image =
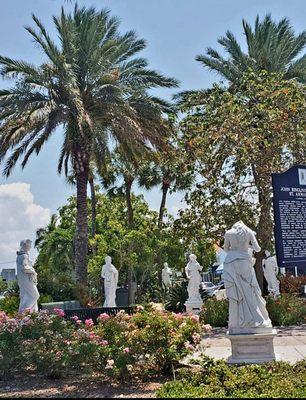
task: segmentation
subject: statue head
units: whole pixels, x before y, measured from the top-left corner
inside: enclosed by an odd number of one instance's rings
[[[266,257],[267,258],[271,256],[271,255],[270,251],[266,250],[265,249],[264,253]]]
[[[164,264],[165,269],[166,268],[168,268],[168,263],[166,261]]]
[[[30,251],[31,247],[32,241],[28,239],[27,239],[20,241],[20,251],[24,251],[26,252]]]
[[[111,257],[107,255],[105,258],[105,263],[107,264],[111,264],[112,260],[112,258]]]
[[[197,257],[195,254],[190,254],[189,256],[189,260],[192,261],[196,261]]]

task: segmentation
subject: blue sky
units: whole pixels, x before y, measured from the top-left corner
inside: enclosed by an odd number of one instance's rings
[[[243,18],[252,23],[258,13],[261,17],[270,12],[275,20],[288,16],[296,32],[300,32],[305,28],[306,0],[136,0],[82,0],[77,4],[111,9],[111,13],[121,18],[121,31],[133,29],[147,41],[148,47],[142,54],[149,59],[151,67],[177,79],[181,82],[180,90],[207,87],[219,79],[217,75],[204,69],[195,60],[196,55],[203,52],[209,46],[218,48],[217,39],[229,29],[234,33],[240,42],[244,43],[241,23]],[[71,10],[74,2],[59,0],[0,0],[0,54],[14,58],[24,59],[38,64],[43,59],[40,50],[34,45],[23,26],[32,25],[31,18],[32,12],[38,16],[50,32],[54,32],[51,16],[58,14],[62,5]],[[58,176],[56,167],[61,139],[61,133],[59,129],[54,136],[47,144],[39,156],[32,159],[24,171],[17,167],[9,179],[0,178],[0,184],[20,182],[29,184],[36,204],[53,212],[63,204],[72,191],[65,183],[64,178]],[[161,193],[157,190],[145,194],[152,207],[158,208]],[[179,208],[182,193],[170,196],[168,207],[173,212]],[[169,99],[175,91],[163,89],[158,91],[158,95]],[[1,82],[0,87],[4,87],[6,82]]]

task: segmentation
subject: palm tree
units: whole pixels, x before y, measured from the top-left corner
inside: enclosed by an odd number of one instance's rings
[[[257,71],[264,70],[271,72],[279,72],[284,74],[285,78],[290,79],[295,78],[304,84],[306,81],[306,54],[298,58],[306,43],[306,30],[296,36],[287,17],[277,23],[272,20],[270,15],[266,15],[261,22],[258,15],[255,21],[254,31],[248,22],[243,20],[243,28],[247,44],[247,53],[244,52],[234,35],[228,30],[223,38],[222,36],[218,41],[228,55],[227,59],[213,48],[208,48],[205,55],[198,55],[195,59],[211,70],[216,71],[223,77],[233,84],[237,83],[243,74],[249,69]]]
[[[160,186],[162,193],[158,219],[158,227],[160,231],[163,226],[164,215],[166,208],[166,202],[169,191],[176,191],[185,190],[191,187],[194,178],[192,172],[185,172],[182,170],[182,166],[177,167],[178,162],[174,163],[174,158],[179,156],[178,155],[173,148],[172,151],[167,151],[167,153],[157,152],[154,160],[148,162],[139,170],[138,183],[140,187],[143,187],[149,190],[156,186]]]
[[[44,228],[39,228],[36,232],[36,238],[34,246],[38,248],[42,247],[45,243],[45,241],[48,235],[55,231],[57,226],[58,221],[58,217],[56,214],[52,214],[49,224]]]
[[[118,33],[119,20],[110,16],[107,10],[97,11],[93,8],[80,8],[76,5],[73,13],[66,14],[63,8],[60,17],[53,17],[59,40],[59,46],[54,42],[39,19],[33,15],[36,30],[30,27],[26,28],[34,40],[41,48],[47,60],[37,67],[31,63],[0,56],[1,76],[14,79],[14,84],[11,88],[0,91],[0,162],[7,158],[3,172],[7,177],[22,156],[21,168],[24,168],[33,152],[39,153],[42,147],[59,126],[63,126],[63,143],[59,158],[58,171],[68,173],[69,168],[73,169],[76,180],[77,202],[77,225],[74,240],[74,256],[76,281],[85,286],[87,279],[88,225],[87,216],[87,188],[91,155],[95,146],[104,149],[107,145],[106,137],[111,137],[127,149],[140,152],[141,148],[149,143],[153,146],[161,145],[167,130],[162,118],[162,109],[161,102],[146,94],[148,89],[155,87],[172,87],[177,85],[176,81],[148,68],[147,60],[134,56],[146,46],[144,40],[138,39],[133,31],[122,34]]]

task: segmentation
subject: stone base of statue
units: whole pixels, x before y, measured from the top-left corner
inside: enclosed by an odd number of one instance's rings
[[[273,340],[277,333],[276,329],[266,328],[254,328],[255,333],[245,333],[226,333],[231,342],[232,354],[228,359],[228,364],[259,364],[274,361],[275,359]]]
[[[187,300],[184,305],[185,305],[187,314],[188,313],[199,314],[201,310],[203,305],[203,301],[193,301]]]

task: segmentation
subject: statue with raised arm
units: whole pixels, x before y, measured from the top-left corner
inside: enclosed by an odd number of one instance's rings
[[[277,278],[278,270],[278,266],[276,256],[271,256],[271,253],[267,250],[265,250],[265,258],[263,261],[263,270],[265,278],[267,281],[269,294],[275,298],[280,295],[280,284],[278,279]]]
[[[105,263],[102,268],[101,272],[101,276],[104,280],[104,284],[105,300],[103,307],[116,307],[116,293],[118,282],[118,271],[112,263],[112,260],[110,256],[106,256],[105,259]]]
[[[17,281],[19,286],[20,292],[20,299],[19,312],[21,313],[28,309],[31,312],[38,312],[38,300],[40,296],[37,287],[37,274],[29,258],[29,252],[31,248],[31,240],[27,239],[20,242],[20,248],[17,252],[17,257],[16,261],[17,267]]]
[[[223,278],[225,283],[226,293],[229,300],[229,334],[250,333],[258,332],[258,328],[263,328],[273,330],[266,307],[266,303],[261,294],[260,288],[258,284],[253,266],[252,258],[249,252],[249,248],[256,252],[261,250],[259,246],[254,232],[241,221],[239,221],[232,226],[225,234],[224,249],[227,253],[224,263]]]
[[[185,272],[188,280],[187,292],[188,290],[188,298],[187,303],[195,303],[199,302],[202,303],[202,299],[200,295],[200,291],[201,278],[200,271],[202,271],[202,266],[198,263],[196,255],[190,253],[189,257],[189,261],[186,267],[185,268]]]
[[[171,277],[172,279],[172,273],[173,275],[171,268],[169,267],[167,262],[164,263],[164,268],[162,270],[162,282],[165,288],[169,288],[170,287],[172,282]]]

